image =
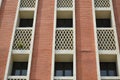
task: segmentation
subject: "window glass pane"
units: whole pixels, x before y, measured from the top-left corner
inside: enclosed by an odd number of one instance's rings
[[[27,73],[27,62],[13,62],[12,75],[26,75]]]
[[[97,27],[104,27],[106,28],[109,27],[107,28],[111,27],[111,20],[109,19],[96,19],[96,23]]]
[[[116,76],[116,72],[113,70],[109,70],[108,72],[109,76]]]
[[[56,75],[54,76],[63,76],[63,70],[56,70]]]
[[[59,62],[56,62],[55,65],[55,76],[63,76],[63,64]]]
[[[100,62],[100,72],[101,76],[107,76],[107,63],[103,62]]]
[[[116,68],[116,64],[112,62],[108,64],[108,66],[109,70],[115,70]]]
[[[106,70],[102,70],[100,71],[101,75],[102,76],[107,76],[107,71]]]
[[[102,62],[100,64],[100,72],[101,76],[107,76],[107,68],[106,63]]]
[[[65,76],[72,76],[73,67],[73,63],[71,62],[67,62],[69,63],[65,63],[64,67],[65,71]]]
[[[72,70],[65,70],[65,76],[72,76]]]
[[[20,75],[20,70],[15,70],[14,76],[15,75]]]
[[[33,25],[33,19],[20,19],[19,27],[32,27]]]
[[[100,70],[101,76],[116,76],[117,75],[116,68],[116,63],[114,62],[101,62],[100,65]]]
[[[72,76],[73,74],[72,75],[73,69],[73,63],[71,62],[56,62],[55,65],[55,76]]]
[[[65,63],[64,68],[68,70],[72,70],[73,68],[73,63],[71,62],[67,62],[69,63]]]
[[[72,19],[57,19],[57,27],[68,27],[66,28],[71,27],[73,26],[73,22]]]
[[[22,75],[27,75],[27,70],[22,70],[21,76]]]
[[[117,75],[116,68],[116,63],[112,62],[110,64],[109,62],[108,69],[108,75],[111,76],[116,76]]]

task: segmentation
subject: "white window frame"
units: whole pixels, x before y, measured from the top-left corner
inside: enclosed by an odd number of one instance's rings
[[[2,0],[0,0],[0,8],[2,4]]]

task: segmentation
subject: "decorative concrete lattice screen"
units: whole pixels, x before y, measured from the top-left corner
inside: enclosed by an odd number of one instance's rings
[[[110,0],[94,0],[95,4],[95,7],[98,8],[109,8],[110,6]]]
[[[35,8],[35,4],[36,0],[21,0],[20,5],[21,8]]]
[[[14,77],[9,77],[8,80],[28,80],[26,78],[16,77],[18,78]]]
[[[56,30],[56,34],[55,39],[56,39],[55,44],[55,49],[58,50],[73,50],[73,30]]]
[[[23,79],[18,78],[12,79],[14,78],[10,79],[7,80],[26,80],[28,79],[24,79],[22,78]]]
[[[98,46],[98,49],[101,50],[116,50],[116,45],[115,41],[114,30],[97,30]]]
[[[57,0],[57,8],[72,8],[73,6],[73,0]]]
[[[14,41],[13,45],[13,49],[18,50],[30,50],[30,46],[32,33],[32,29],[17,29],[15,32]]]

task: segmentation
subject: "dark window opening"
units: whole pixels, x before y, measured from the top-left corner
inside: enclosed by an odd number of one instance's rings
[[[19,27],[32,27],[33,25],[33,19],[20,19]]]
[[[111,20],[109,19],[96,19],[96,23],[97,27],[103,27],[107,28],[111,27]]]
[[[114,62],[100,62],[100,70],[101,76],[117,76],[116,65],[116,63]]]
[[[71,62],[56,62],[55,65],[55,76],[73,76],[73,63]]]
[[[26,62],[13,62],[12,75],[19,76],[23,76],[21,75],[26,76],[27,74],[27,67],[28,63]]]
[[[73,26],[73,20],[71,19],[57,19],[57,28],[62,28],[60,27],[69,28]]]

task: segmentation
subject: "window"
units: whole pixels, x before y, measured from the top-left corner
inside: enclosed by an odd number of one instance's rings
[[[26,62],[13,62],[12,75],[18,76],[22,75],[21,76],[23,75],[26,76],[27,74],[27,67],[28,63]]]
[[[71,62],[56,62],[55,65],[55,76],[73,76],[73,63]]]
[[[100,70],[101,76],[117,76],[116,67],[116,63],[114,62],[100,62]]]
[[[33,19],[20,19],[19,27],[32,27],[33,25]]]
[[[67,28],[72,27],[73,23],[72,19],[57,19],[57,25],[58,29],[60,27],[66,27]]]
[[[97,27],[103,27],[107,28],[111,27],[111,23],[110,19],[96,19],[96,23]]]

